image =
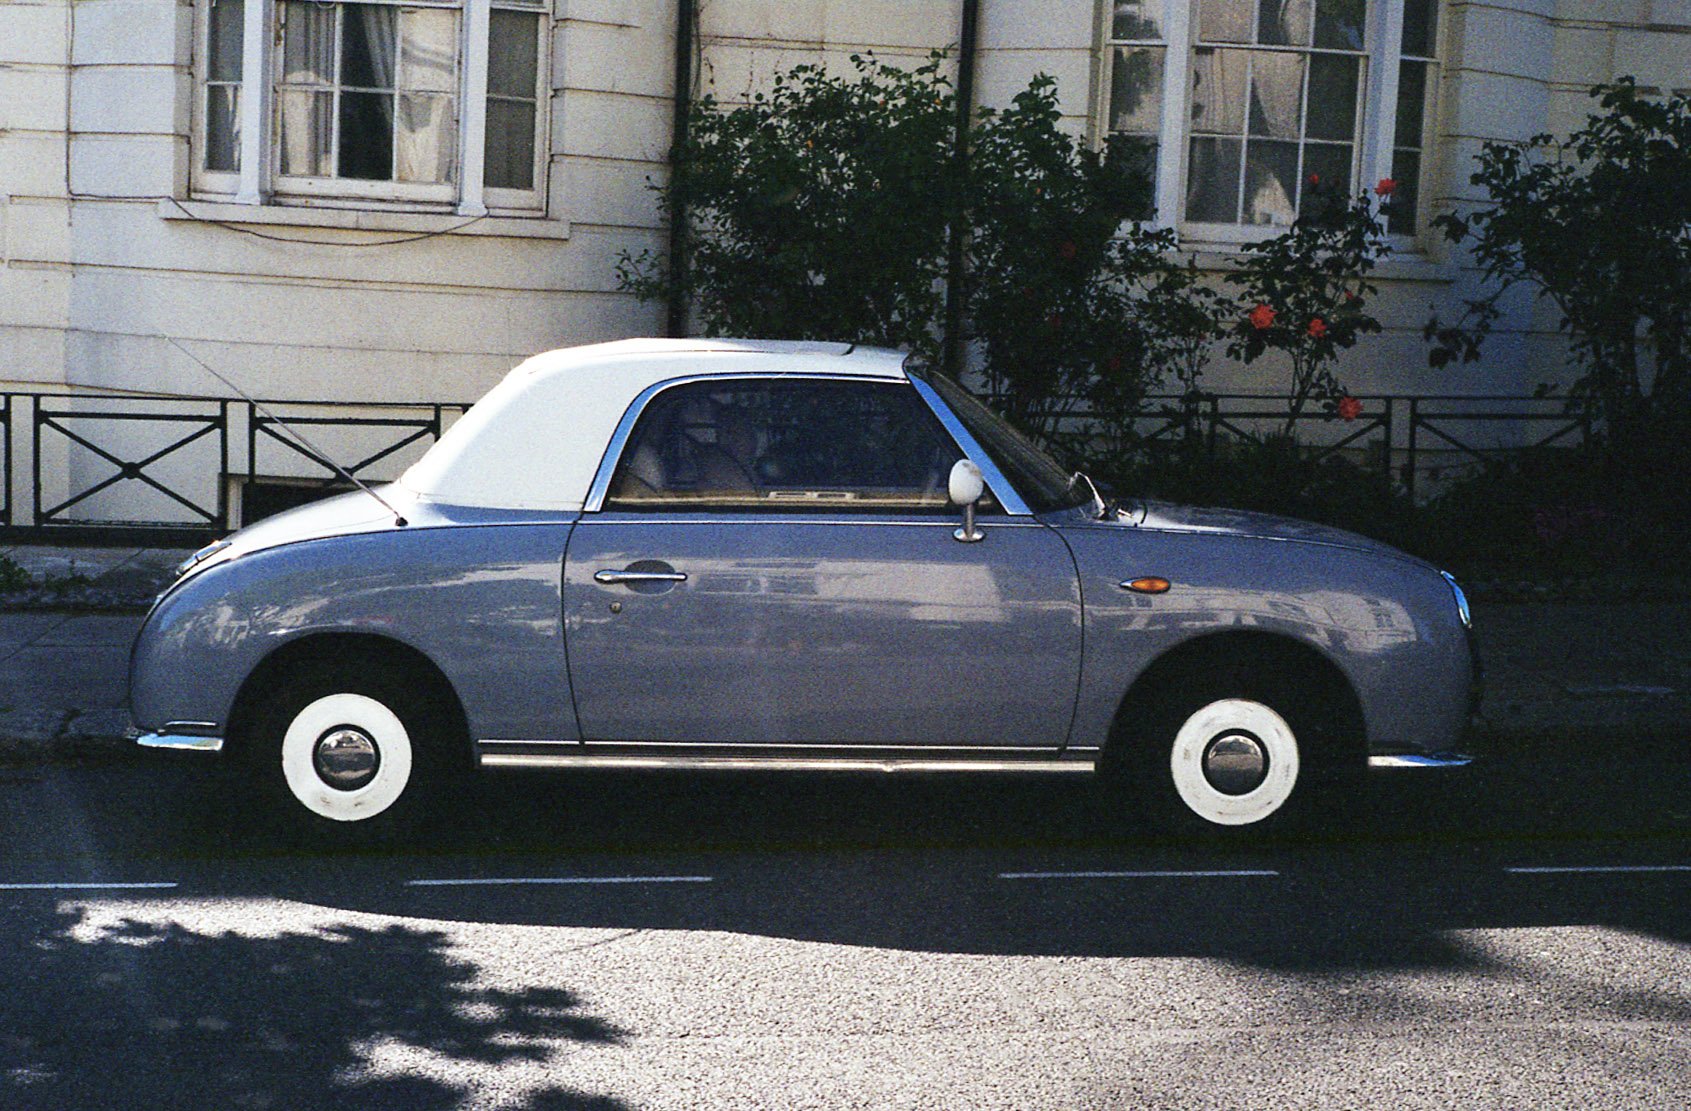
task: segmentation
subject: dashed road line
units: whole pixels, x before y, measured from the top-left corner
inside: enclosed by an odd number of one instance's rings
[[[56,890],[124,890],[147,889],[173,889],[179,886],[174,882],[51,882],[47,883],[0,883],[0,890],[11,891]]]
[[[1277,870],[1259,869],[1232,869],[1228,870],[1178,870],[1007,872],[999,873],[998,878],[1002,880],[1089,879],[1177,878],[1250,877],[1277,877],[1281,874]]]
[[[405,886],[418,887],[522,886],[671,884],[680,883],[698,884],[714,882],[714,876],[678,875],[674,876],[602,876],[414,879],[406,881]]]
[[[1595,874],[1691,872],[1691,865],[1676,864],[1674,865],[1599,865],[1577,866],[1528,866],[1508,867],[1504,869],[1509,874]]]

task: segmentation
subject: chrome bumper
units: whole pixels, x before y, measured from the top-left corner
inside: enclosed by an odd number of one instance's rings
[[[223,746],[223,738],[218,736],[198,735],[165,731],[138,734],[135,738],[136,743],[142,747],[205,752],[219,752]]]
[[[1388,768],[1455,768],[1467,766],[1473,762],[1473,757],[1455,752],[1445,752],[1432,754],[1394,754],[1372,755],[1368,758],[1368,765],[1371,769]]]

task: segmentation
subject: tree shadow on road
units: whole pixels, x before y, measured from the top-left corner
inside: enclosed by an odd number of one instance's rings
[[[477,967],[454,956],[443,933],[399,924],[370,926],[327,922],[315,931],[267,931],[264,921],[232,922],[209,933],[188,929],[148,900],[61,900],[32,894],[10,898],[0,922],[0,944],[10,951],[0,963],[0,1106],[10,1109],[47,1108],[400,1108],[417,1111],[474,1104],[488,1065],[535,1081],[503,1107],[609,1110],[622,1104],[559,1084],[571,1046],[621,1044],[623,1032],[586,1012],[574,992],[551,988],[503,990],[482,984]]]

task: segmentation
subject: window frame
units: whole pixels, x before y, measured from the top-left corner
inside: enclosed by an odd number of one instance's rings
[[[749,373],[691,376],[659,383],[647,389],[625,413],[593,485],[585,511],[639,516],[653,514],[723,517],[742,516],[823,515],[856,518],[950,518],[957,510],[946,499],[929,506],[904,506],[871,499],[859,501],[851,497],[775,498],[750,504],[714,505],[705,500],[655,497],[643,505],[618,498],[618,483],[631,465],[632,453],[638,450],[647,419],[660,404],[674,404],[677,394],[696,392],[703,395],[716,390],[789,390],[807,386],[834,389],[860,388],[887,391],[907,390],[909,407],[931,423],[933,434],[962,460],[970,455],[920,391],[910,381],[878,376]],[[982,508],[983,513],[1003,513],[996,501],[988,498]],[[841,485],[839,491],[852,491],[853,487]]]
[[[197,0],[194,6],[193,89],[187,180],[190,199],[250,206],[307,207],[482,216],[547,217],[549,200],[551,82],[550,68],[554,30],[551,6],[546,0],[330,0],[333,4],[374,3],[396,7],[438,8],[459,11],[458,78],[454,94],[458,107],[453,182],[441,184],[280,174],[280,124],[277,92],[281,85],[280,0],[245,0],[235,146],[239,154],[237,171],[207,170],[207,92],[211,62],[212,0]],[[491,12],[496,9],[521,13],[537,20],[532,185],[527,189],[489,187],[484,184]]]
[[[1406,0],[1368,0],[1360,83],[1363,101],[1355,126],[1355,190],[1362,191],[1391,176],[1396,148],[1419,148],[1418,176],[1412,192],[1417,204],[1413,233],[1391,233],[1394,246],[1413,250],[1425,227],[1429,180],[1436,155],[1436,126],[1450,20],[1443,0],[1432,0],[1438,17],[1430,58],[1403,53],[1402,44]],[[1198,43],[1197,22],[1199,0],[1164,0],[1160,39],[1115,39],[1112,0],[1101,0],[1099,7],[1100,62],[1095,90],[1095,128],[1100,139],[1112,135],[1111,101],[1118,46],[1128,49],[1160,46],[1164,53],[1153,226],[1176,229],[1183,243],[1233,248],[1283,232],[1285,225],[1201,222],[1186,218],[1191,132],[1190,118],[1193,58]],[[1427,66],[1421,134],[1412,145],[1398,142],[1396,132],[1399,76],[1405,58]],[[1244,49],[1277,49],[1251,45]]]

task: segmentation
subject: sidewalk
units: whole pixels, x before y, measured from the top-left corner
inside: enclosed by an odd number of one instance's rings
[[[1536,601],[1475,603],[1475,629],[1486,671],[1486,699],[1471,740],[1476,751],[1566,756],[1601,744],[1607,752],[1680,751],[1685,721],[1691,720],[1691,602]],[[0,596],[0,763],[133,756],[140,751],[124,736],[128,649],[152,597],[168,583],[187,550],[18,546],[0,549],[45,584]]]

